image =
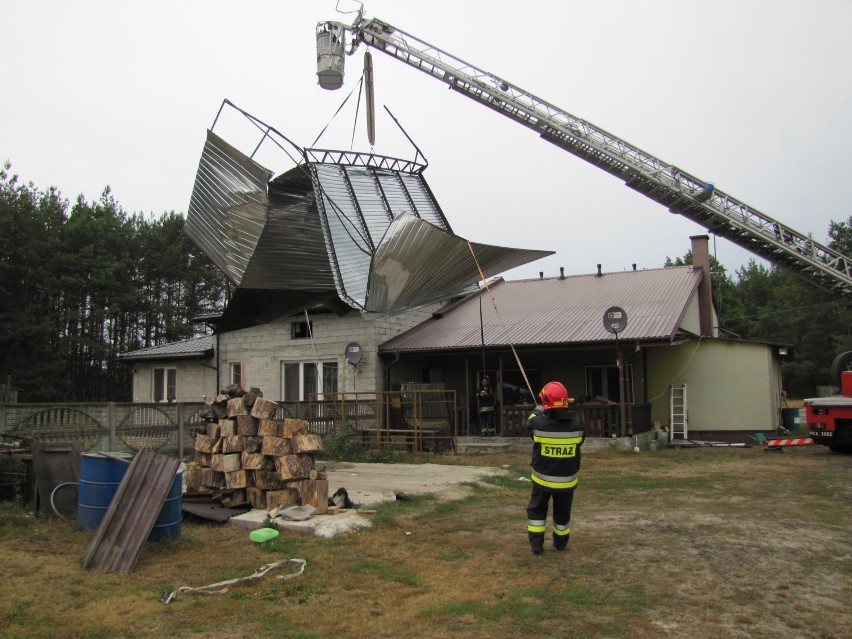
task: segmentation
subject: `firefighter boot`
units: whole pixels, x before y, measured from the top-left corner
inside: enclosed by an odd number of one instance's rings
[[[566,549],[569,539],[569,534],[558,535],[555,531],[552,535],[553,539],[553,543],[555,550],[559,551],[563,551]]]
[[[528,533],[531,549],[533,554],[540,554],[543,552],[544,542],[544,533]]]

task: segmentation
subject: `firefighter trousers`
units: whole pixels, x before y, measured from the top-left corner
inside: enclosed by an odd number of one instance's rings
[[[550,499],[553,499],[553,519],[554,527],[558,527],[563,530],[567,530],[570,520],[574,489],[563,492],[550,492],[533,483],[530,499],[527,508],[528,522],[545,522],[547,518]],[[545,531],[541,531],[542,538]]]

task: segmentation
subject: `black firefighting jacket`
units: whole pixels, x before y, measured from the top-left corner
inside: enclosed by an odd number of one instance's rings
[[[573,489],[576,485],[581,458],[580,449],[585,437],[585,426],[581,419],[573,415],[568,409],[558,408],[544,411],[538,408],[529,416],[528,425],[533,444],[531,480],[544,490],[555,492],[563,492]]]

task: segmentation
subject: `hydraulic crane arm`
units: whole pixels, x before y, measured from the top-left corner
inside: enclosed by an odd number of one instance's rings
[[[680,214],[771,262],[788,268],[825,290],[852,298],[852,259],[818,243],[706,183],[620,139],[500,78],[459,59],[381,20],[364,18],[360,12],[352,26],[344,27],[354,36],[350,55],[361,42],[445,83],[452,89],[533,130],[544,139],[623,180],[627,186],[666,206],[671,212]]]

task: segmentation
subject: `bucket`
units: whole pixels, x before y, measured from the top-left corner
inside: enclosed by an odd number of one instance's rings
[[[800,425],[800,408],[781,408],[782,425],[789,431],[795,431],[799,429]]]
[[[130,464],[132,456],[125,453],[111,453],[111,457],[98,453],[82,453],[81,460],[76,523],[77,530],[90,530],[98,528]],[[185,467],[182,463],[148,539],[150,541],[160,541],[180,538],[182,515],[182,482]]]

